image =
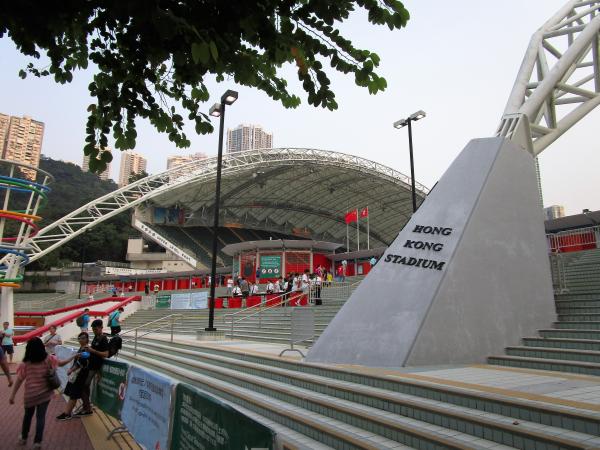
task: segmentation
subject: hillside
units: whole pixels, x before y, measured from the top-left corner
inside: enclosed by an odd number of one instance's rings
[[[42,228],[94,199],[117,189],[117,185],[112,180],[108,181],[100,180],[97,175],[87,172],[83,172],[80,167],[74,164],[51,159],[43,156],[40,162],[40,168],[55,176],[55,180],[51,185],[52,191],[49,195],[46,207],[39,214],[44,218],[41,224]],[[128,236],[133,231],[130,225],[130,213],[125,212],[96,226],[83,236],[78,237],[30,265],[27,269],[46,268],[52,266],[59,266],[66,262],[75,261],[79,262],[81,258],[81,249],[85,245],[85,260],[89,262],[99,260],[123,261],[125,257]]]

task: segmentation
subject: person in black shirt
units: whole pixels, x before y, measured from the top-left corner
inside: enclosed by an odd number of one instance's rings
[[[75,414],[75,417],[87,416],[93,413],[90,402],[90,387],[92,382],[100,372],[104,359],[108,357],[108,353],[109,345],[107,337],[103,333],[103,323],[101,319],[97,319],[92,322],[92,329],[94,336],[90,347],[86,349],[90,354],[88,368],[88,375],[81,392],[81,397],[83,405],[81,409]]]

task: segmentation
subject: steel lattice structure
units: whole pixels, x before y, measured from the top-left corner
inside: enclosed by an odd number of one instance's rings
[[[591,111],[600,104],[600,1],[571,0],[539,29],[532,37],[519,71],[496,135],[507,137],[517,141],[535,155],[540,153]]]
[[[176,203],[182,196],[194,194],[198,186],[205,185],[212,192],[214,188],[212,183],[216,176],[216,157],[195,161],[137,181],[91,202],[44,228],[34,237],[28,241],[30,262],[38,259],[99,223],[135,206],[148,204],[150,200],[167,205]],[[410,177],[383,165],[363,158],[336,152],[312,149],[290,148],[245,151],[224,155],[223,162],[223,180],[235,180],[236,185],[230,191],[224,190],[223,195],[224,203],[228,198],[234,199],[235,190],[243,189],[245,183],[260,183],[262,180],[253,180],[252,174],[263,173],[274,167],[283,171],[282,167],[314,169],[325,168],[339,172],[354,173],[360,178],[366,180],[375,180],[397,186],[399,190],[406,192],[407,220],[409,207]],[[267,198],[259,207],[287,209],[285,205],[277,202],[270,205]],[[303,214],[314,214],[301,204],[287,207]],[[417,191],[421,201],[428,192],[427,188],[417,182]],[[194,206],[194,199],[190,198],[186,203]],[[343,223],[343,217],[338,217],[339,222]],[[255,203],[245,207],[257,207]],[[244,205],[233,205],[239,208]],[[338,199],[332,197],[332,202]]]

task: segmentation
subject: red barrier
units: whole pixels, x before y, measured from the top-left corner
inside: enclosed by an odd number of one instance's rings
[[[254,306],[259,305],[262,303],[262,299],[261,296],[257,296],[255,295],[253,296],[249,296],[247,299],[246,303],[246,307],[250,307]]]
[[[301,306],[300,303],[302,296],[302,294],[295,293],[290,296],[290,301],[289,299],[288,305],[292,307]]]
[[[66,307],[54,309],[55,310],[45,311],[15,312],[14,315],[19,317],[28,316],[33,316],[42,317],[49,316],[66,312],[74,310],[83,309],[100,304],[111,301],[115,302],[117,301],[122,302],[126,298],[132,298],[130,297],[107,297],[107,298],[90,301],[88,302],[80,303]],[[136,297],[140,299],[142,297]]]
[[[277,304],[281,302],[283,297],[282,298],[280,294],[267,294],[266,297],[266,306],[272,306]]]
[[[214,307],[215,309],[219,309],[223,308],[223,298],[216,298],[214,302]]]
[[[13,340],[16,344],[25,342],[34,337],[39,337],[48,331],[51,326],[61,327],[68,323],[78,318],[81,314],[84,308],[79,307],[81,309],[70,314],[34,330],[20,336],[13,337]],[[133,297],[122,298],[122,301],[104,311],[94,310],[90,310],[89,313],[90,317],[101,317],[106,316],[121,307],[123,307],[134,301],[141,301],[141,296],[131,296]],[[92,301],[87,303],[93,303]]]
[[[242,298],[240,297],[229,297],[227,303],[227,307],[230,308],[241,308],[242,306]]]

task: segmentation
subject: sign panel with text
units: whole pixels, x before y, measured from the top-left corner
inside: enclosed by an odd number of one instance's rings
[[[167,450],[169,446],[169,427],[170,419],[173,381],[154,372],[133,365],[128,372],[126,393],[121,415],[122,421],[136,441],[145,448],[155,450]]]
[[[188,385],[179,384],[176,389],[175,410],[171,450],[215,450],[238,449],[258,449],[265,450],[274,448],[274,432],[265,426],[255,421],[228,405]]]
[[[259,259],[260,274],[260,278],[277,278],[281,277],[281,255],[261,255]]]
[[[92,394],[92,402],[104,412],[118,419],[121,419],[121,412],[125,396],[126,380],[128,368],[128,364],[121,362],[105,359],[101,371],[101,376],[99,380],[96,384]]]

